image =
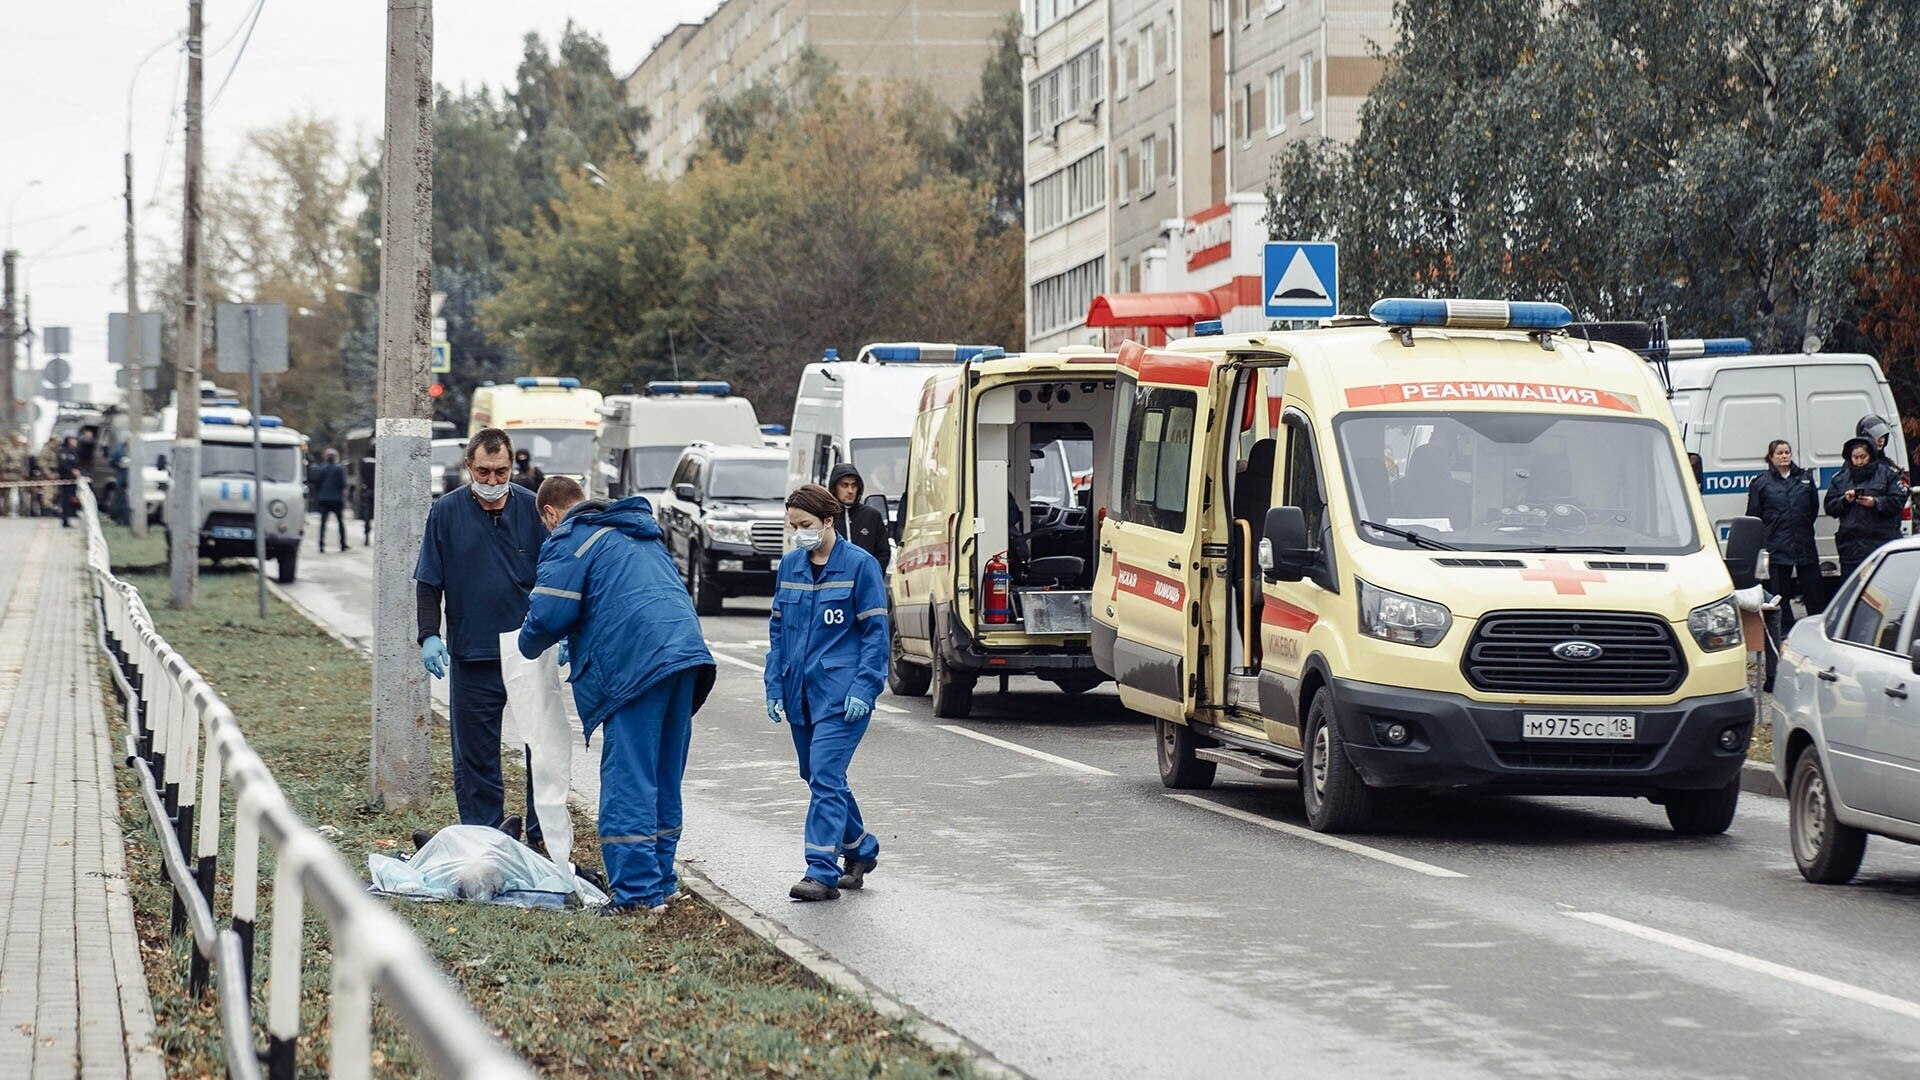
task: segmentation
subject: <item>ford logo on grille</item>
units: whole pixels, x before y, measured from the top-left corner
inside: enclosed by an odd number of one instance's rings
[[[1583,663],[1600,658],[1604,651],[1602,647],[1591,642],[1580,640],[1570,640],[1558,643],[1551,648],[1552,654],[1561,660],[1574,663]]]

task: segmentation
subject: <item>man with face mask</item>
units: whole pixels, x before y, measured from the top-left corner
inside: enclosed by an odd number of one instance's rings
[[[556,475],[545,479],[538,494],[539,515],[551,532],[540,552],[537,580],[517,644],[522,656],[536,657],[559,641],[571,661],[570,678],[586,738],[601,730],[601,800],[598,827],[612,902],[601,910],[606,915],[661,910],[678,893],[674,862],[682,821],[681,787],[691,736],[691,720],[713,686],[716,664],[705,644],[698,617],[645,497],[634,496],[616,501],[586,500],[576,480]]]
[[[504,790],[500,760],[503,714],[509,702],[502,669],[501,635],[517,631],[526,614],[540,546],[546,537],[532,493],[511,483],[513,448],[508,434],[490,427],[475,434],[467,445],[465,463],[471,481],[432,504],[416,569],[418,638],[425,668],[435,678],[452,676],[450,722],[455,794],[462,823],[498,827],[518,838],[520,818],[504,818]],[[528,840],[537,848],[543,846],[530,785],[528,795]],[[444,603],[448,633],[441,637],[441,611]]]

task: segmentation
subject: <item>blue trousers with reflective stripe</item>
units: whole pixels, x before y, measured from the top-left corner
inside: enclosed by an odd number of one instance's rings
[[[678,889],[673,865],[682,823],[681,789],[690,742],[696,672],[687,669],[661,682],[644,695],[620,707],[601,725],[601,790],[598,829],[606,871],[616,904],[658,905]]]
[[[789,723],[797,754],[800,775],[809,785],[811,797],[805,824],[806,877],[836,886],[841,872],[839,858],[844,852],[864,861],[878,858],[878,841],[868,834],[859,808],[851,791],[847,776],[852,756],[867,729],[870,717],[851,724],[837,718],[812,724]]]

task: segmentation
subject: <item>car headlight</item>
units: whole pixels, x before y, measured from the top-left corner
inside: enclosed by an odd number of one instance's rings
[[[751,544],[751,522],[727,520],[709,522],[709,530],[714,540],[738,544]]]
[[[284,501],[276,499],[269,504],[267,509],[271,516],[277,519],[286,517],[288,510],[288,506]]]
[[[1741,646],[1743,642],[1740,613],[1734,599],[1730,596],[1693,609],[1688,616],[1688,628],[1703,651],[1713,652]]]
[[[1449,610],[1443,605],[1373,586],[1362,580],[1358,580],[1359,628],[1363,634],[1384,640],[1430,648],[1438,644],[1444,637],[1452,622]]]

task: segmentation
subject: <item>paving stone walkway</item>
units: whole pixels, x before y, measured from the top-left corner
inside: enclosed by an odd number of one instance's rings
[[[152,1009],[133,919],[113,772],[117,762],[103,705],[82,528],[61,529],[56,519],[0,519],[0,1078],[163,1077],[163,1060],[154,1045]]]

